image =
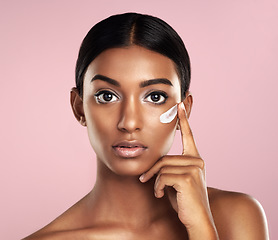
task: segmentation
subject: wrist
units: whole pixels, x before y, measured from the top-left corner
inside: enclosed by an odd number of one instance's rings
[[[202,239],[211,240],[219,240],[219,238],[217,230],[214,224],[214,223],[211,222],[206,224],[202,223],[198,224],[198,226],[190,227],[189,229],[187,226],[188,235],[190,240],[198,240]]]

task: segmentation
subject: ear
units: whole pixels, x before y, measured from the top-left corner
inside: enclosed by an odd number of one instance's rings
[[[186,110],[187,116],[188,120],[189,119],[191,111],[193,104],[193,97],[192,93],[188,90],[186,93],[185,99],[182,101],[184,104]],[[180,130],[180,127],[178,123],[177,128],[177,130]]]
[[[183,99],[183,103],[184,103],[187,115],[187,118],[191,117],[190,116],[191,111],[193,104],[193,96],[191,92],[189,91],[187,91],[186,94],[186,96],[184,100]]]
[[[70,101],[73,112],[75,117],[79,123],[83,126],[87,126],[86,123],[85,114],[84,116],[83,102],[82,98],[79,96],[79,92],[78,92],[77,88],[73,87],[70,92]]]

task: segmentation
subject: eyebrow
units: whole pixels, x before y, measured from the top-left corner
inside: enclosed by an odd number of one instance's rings
[[[140,88],[143,88],[150,85],[157,84],[164,84],[168,85],[173,86],[170,80],[169,80],[165,78],[159,78],[155,79],[152,79],[141,82],[139,85]],[[119,87],[121,86],[119,82],[115,80],[110,78],[103,75],[97,74],[91,80],[92,83],[95,80],[101,80],[109,83],[115,86]]]
[[[139,88],[143,88],[150,85],[157,84],[164,84],[168,85],[173,86],[170,80],[169,80],[165,78],[159,78],[157,79],[152,79],[141,82],[139,86],[141,87]]]
[[[94,80],[101,80],[109,83],[118,87],[120,87],[120,83],[117,81],[108,77],[101,75],[98,74],[94,76],[91,80],[92,83]]]

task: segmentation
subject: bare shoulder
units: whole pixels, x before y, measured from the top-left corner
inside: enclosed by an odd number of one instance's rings
[[[263,209],[260,203],[254,198],[249,195],[242,193],[237,192],[225,191],[213,188],[208,188],[208,192],[210,204],[211,209],[216,226],[221,239],[238,239],[236,240],[245,239],[259,240],[269,239],[268,236],[267,220]]]
[[[42,228],[30,235],[23,239],[21,240],[45,240],[52,239],[50,240],[60,239],[73,239],[68,236],[66,235],[70,234],[72,236],[79,232],[74,230],[82,229],[83,228],[82,221],[79,221],[84,214],[84,207],[83,207],[86,203],[86,196],[80,200],[67,210],[51,222]],[[65,235],[68,238],[64,238]]]
[[[60,237],[63,236],[68,232],[69,219],[70,220],[67,216],[67,211],[45,226],[23,239],[21,240],[47,240],[64,239]]]

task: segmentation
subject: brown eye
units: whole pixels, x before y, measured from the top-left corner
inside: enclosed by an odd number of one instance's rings
[[[113,93],[109,91],[101,91],[95,94],[96,100],[100,103],[108,103],[117,101],[119,98]]]
[[[162,95],[156,94],[152,94],[151,96],[151,100],[154,102],[158,102],[160,100],[161,96]]]
[[[161,104],[165,103],[168,97],[166,93],[162,92],[153,92],[151,93],[147,96],[145,101],[154,103],[155,104]]]
[[[112,97],[113,97],[111,93],[104,93],[103,96],[104,101],[111,101]]]

